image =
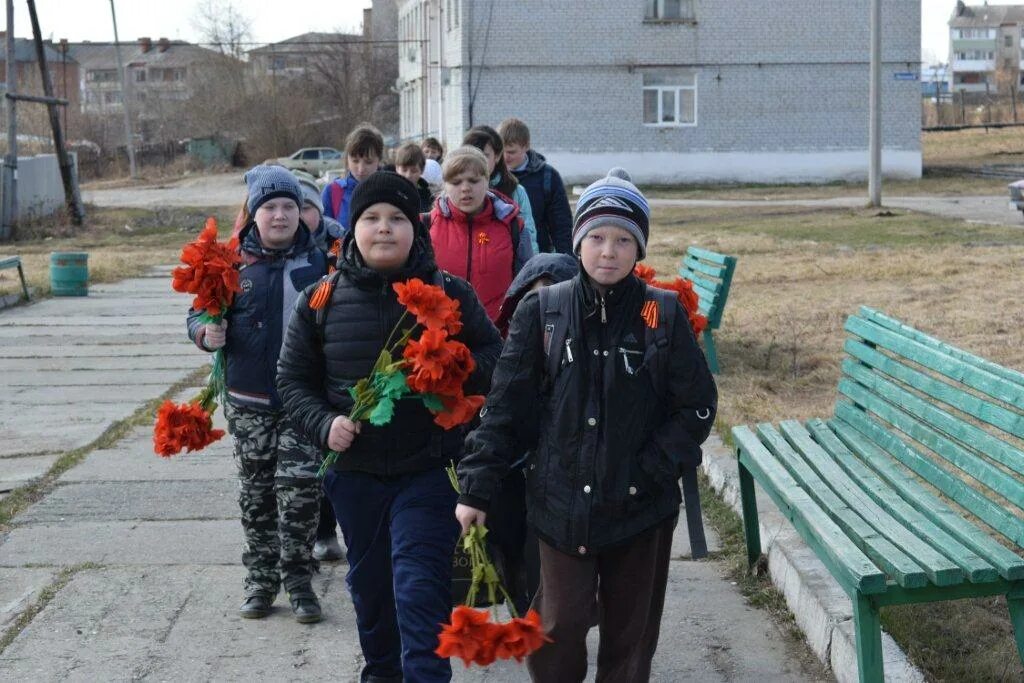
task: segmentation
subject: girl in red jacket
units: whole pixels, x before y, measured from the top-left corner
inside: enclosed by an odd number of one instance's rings
[[[448,154],[443,165],[444,190],[430,213],[430,233],[438,267],[468,281],[477,294],[492,321],[497,319],[506,292],[514,277],[534,253],[528,233],[524,229],[519,209],[512,201],[488,189],[487,160],[483,153],[475,147],[463,146]]]

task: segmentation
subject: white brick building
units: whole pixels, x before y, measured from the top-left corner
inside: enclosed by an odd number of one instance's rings
[[[597,177],[613,165],[624,165],[640,182],[731,181],[818,181],[866,177],[868,162],[869,0],[593,0],[583,3],[538,0],[406,0],[399,10],[400,137],[416,139],[433,134],[448,146],[458,145],[465,129],[483,123],[495,126],[508,115],[521,117],[531,128],[533,143],[571,182]],[[919,71],[920,3],[916,0],[883,0],[883,169],[888,176],[920,177],[920,83],[897,76]]]

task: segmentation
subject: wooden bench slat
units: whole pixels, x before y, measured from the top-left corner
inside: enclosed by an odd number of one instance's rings
[[[714,307],[717,298],[714,293],[702,287],[695,284],[694,286],[694,290],[697,294],[701,303],[705,303],[709,309]]]
[[[687,247],[687,254],[692,255],[702,260],[708,261],[725,266],[727,266],[735,259],[729,256],[694,246]]]
[[[922,486],[887,453],[852,426],[851,421],[868,420],[865,415],[848,403],[842,402],[837,407],[836,418],[826,422],[829,428],[851,452],[872,468],[882,479],[919,512],[991,563],[997,568],[1004,579],[1013,580],[1024,578],[1024,559],[1001,544],[980,528]]]
[[[762,482],[763,488],[783,513],[794,525],[808,544],[848,593],[856,591],[866,594],[882,593],[887,589],[886,577],[846,535],[793,480],[748,427],[733,427],[732,433],[739,452],[740,462],[754,477]]]
[[[1024,510],[1024,487],[1021,482],[943,435],[944,434],[1003,463],[1019,466],[1024,454],[1010,445],[940,409],[901,388],[864,367],[847,360],[842,363],[844,372],[862,386],[870,388],[872,395],[880,395],[887,401],[873,401],[871,405],[855,400],[871,410],[960,469]]]
[[[997,364],[948,344],[904,324],[899,321],[869,307],[860,307],[860,315],[881,326],[966,363],[1017,384],[1024,384],[1024,374]]]
[[[21,260],[19,256],[10,256],[8,257],[0,257],[0,269],[4,269],[9,268],[16,267],[21,264]]]
[[[1024,384],[1019,384],[968,363],[945,352],[886,329],[877,324],[851,316],[847,321],[845,330],[885,349],[937,372],[957,382],[965,385],[1003,402],[1017,406],[1024,406]]]
[[[790,444],[770,424],[758,424],[756,433],[765,446],[787,470],[796,482],[871,560],[900,585],[906,587],[920,587],[926,585],[935,573],[927,574],[918,563],[894,544],[863,517],[860,511],[854,511],[845,500],[829,487]],[[959,569],[951,566],[955,571],[957,580],[962,581],[963,577]],[[946,576],[939,574],[939,580],[945,582]],[[956,579],[948,583],[957,583]]]
[[[996,504],[962,480],[951,475],[920,454],[863,412],[845,403],[837,404],[836,415],[843,419],[941,492],[1018,545],[1024,544],[1024,522]],[[844,379],[841,384],[853,384]],[[860,390],[861,398],[868,394]],[[842,393],[848,395],[841,386]]]
[[[686,279],[690,280],[694,284],[695,288],[699,287],[709,292],[709,297],[712,301],[717,298],[722,288],[722,283],[704,278],[684,268],[680,268],[680,275]]]
[[[971,582],[978,583],[990,582],[999,578],[1000,570],[970,547],[935,523],[900,496],[896,489],[889,486],[866,465],[836,436],[821,419],[813,419],[806,422],[806,431],[854,483],[857,487],[908,529],[949,557],[964,571]],[[1024,572],[1024,559],[1016,561]],[[995,547],[1002,549],[999,544],[992,542]]]
[[[816,482],[806,482],[815,487],[830,488],[848,507],[865,520],[867,524],[881,534],[913,562],[922,567],[934,585],[953,585],[964,581],[964,571],[951,558],[919,536],[916,530],[909,530],[883,506],[870,497],[834,460],[829,453],[813,440],[803,425],[796,421],[790,420],[780,423],[779,429],[796,451],[802,454],[807,465],[815,474]],[[906,587],[912,587],[905,583],[899,582]]]
[[[697,273],[702,273],[718,279],[723,277],[725,269],[723,266],[719,266],[706,263],[690,256],[685,256],[683,263],[686,268]]]

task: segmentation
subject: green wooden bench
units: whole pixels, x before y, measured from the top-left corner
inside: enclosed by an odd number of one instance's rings
[[[1024,660],[1024,464],[1024,375],[960,350],[867,307],[848,319],[839,395],[832,419],[734,427],[732,432],[739,460],[739,476],[748,560],[753,565],[761,555],[754,481],[768,494],[852,600],[860,681],[883,681],[879,609],[886,606],[1005,594],[1019,653]]]
[[[30,298],[29,291],[27,287],[24,275],[23,268],[21,261],[20,256],[8,256],[6,257],[0,256],[0,270],[12,268],[17,268],[24,297],[27,302]]]
[[[712,332],[720,327],[723,312],[728,295],[737,258],[692,246],[687,249],[678,274],[692,282],[700,300],[700,312],[708,318],[708,324],[703,333],[704,348],[710,370],[714,373],[719,373],[718,358]]]

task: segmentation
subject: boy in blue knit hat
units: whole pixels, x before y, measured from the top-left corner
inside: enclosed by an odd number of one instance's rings
[[[462,493],[455,514],[463,528],[485,523],[502,480],[523,451],[531,451],[526,467],[527,522],[540,539],[540,585],[532,603],[553,640],[527,659],[531,679],[544,682],[582,681],[587,671],[586,637],[600,601],[597,680],[647,681],[657,643],[666,587],[672,538],[681,503],[680,476],[700,463],[701,445],[713,426],[717,400],[716,386],[675,293],[648,287],[632,273],[637,262],[645,257],[650,221],[649,204],[622,169],[615,169],[581,194],[573,226],[572,246],[582,268],[575,278],[526,295],[514,312],[506,344],[495,370],[479,428],[467,437],[466,452],[457,469]],[[541,416],[538,430],[524,430],[536,408]]]
[[[300,219],[302,191],[295,175],[280,166],[256,166],[246,173],[248,218],[239,235],[241,259],[240,290],[221,324],[203,323],[200,311],[189,311],[188,335],[202,351],[225,350],[227,399],[224,409],[234,441],[234,454],[239,476],[239,501],[245,544],[242,559],[247,571],[240,617],[262,618],[268,615],[281,586],[288,592],[294,616],[302,624],[321,620],[321,608],[310,583],[315,565],[311,555],[322,490],[316,476],[320,459],[319,451],[289,421],[275,386],[276,366],[284,331],[301,291],[327,273],[327,260]]]

